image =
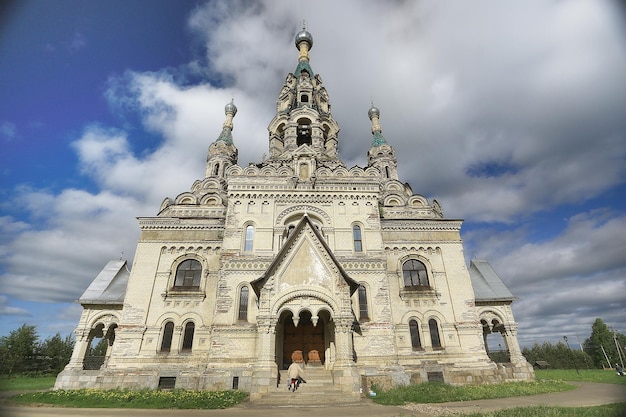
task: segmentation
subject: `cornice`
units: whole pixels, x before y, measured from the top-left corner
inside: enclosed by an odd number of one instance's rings
[[[200,220],[192,219],[188,219],[170,218],[166,219],[152,218],[139,218],[138,220],[141,231],[154,230],[213,230],[217,231],[225,229],[222,221],[218,223],[210,223],[205,219]]]
[[[463,220],[457,220],[443,219],[431,220],[417,219],[413,220],[409,219],[389,219],[383,218],[380,222],[382,231],[394,231],[398,230],[407,231],[460,231]]]

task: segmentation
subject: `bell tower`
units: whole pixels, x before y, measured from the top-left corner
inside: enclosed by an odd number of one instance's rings
[[[331,168],[344,165],[338,158],[338,138],[339,126],[331,115],[329,97],[320,76],[314,72],[310,64],[310,51],[313,46],[313,36],[304,28],[295,36],[295,45],[299,52],[298,63],[294,72],[288,74],[277,101],[275,116],[268,126],[269,136],[269,158],[264,163],[277,167],[285,165],[290,166],[301,180],[309,179],[317,167],[324,166]]]

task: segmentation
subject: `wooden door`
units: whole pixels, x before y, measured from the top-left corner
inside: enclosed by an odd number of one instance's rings
[[[296,351],[302,351],[303,360],[307,364],[308,354],[311,350],[317,350],[319,354],[321,362],[324,363],[325,344],[324,341],[324,325],[323,320],[319,320],[317,326],[313,326],[310,318],[303,317],[296,328],[289,318],[284,325],[283,362],[283,367],[287,367],[291,362],[292,354]]]

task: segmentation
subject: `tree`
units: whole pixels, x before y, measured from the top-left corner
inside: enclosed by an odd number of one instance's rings
[[[623,348],[626,344],[626,336],[612,331],[599,317],[593,322],[591,335],[584,343],[584,349],[591,356],[595,367],[613,367],[614,363],[619,362],[619,357],[615,340],[617,337],[618,344]],[[607,363],[607,356],[610,363]]]
[[[62,339],[60,332],[55,335],[47,338],[41,345],[39,351],[39,355],[42,357],[43,363],[42,371],[49,371],[60,372],[69,361],[71,357],[74,346],[74,339],[71,334]]]
[[[94,338],[91,343],[90,347],[89,347],[87,356],[105,357],[108,347],[108,340],[105,338]]]
[[[35,326],[23,324],[19,329],[10,332],[9,336],[4,336],[0,338],[0,361],[2,372],[10,377],[14,372],[23,372],[29,370],[35,366],[35,356],[38,346],[37,342],[38,338]]]
[[[564,342],[558,342],[556,345],[546,342],[542,344],[535,343],[532,348],[523,348],[522,353],[528,362],[533,364],[537,361],[545,361],[549,363],[551,368],[556,369],[573,369],[588,368],[591,362],[591,358],[585,352],[578,350],[571,350]]]

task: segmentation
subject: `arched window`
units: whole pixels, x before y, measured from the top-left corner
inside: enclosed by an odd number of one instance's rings
[[[413,319],[409,321],[409,326],[411,341],[412,346],[413,350],[421,350],[422,348],[421,340],[420,335],[419,325],[417,321]]]
[[[411,259],[404,263],[402,268],[403,272],[404,283],[405,287],[428,287],[429,285],[426,267],[423,263],[417,260]]]
[[[253,250],[254,232],[254,226],[250,225],[249,224],[246,228],[245,235],[245,240],[244,251],[246,252],[250,252]]]
[[[238,316],[238,320],[243,321],[247,321],[248,317],[248,307],[249,293],[249,289],[247,286],[243,286],[240,291],[239,303]]]
[[[217,176],[219,172],[219,168],[220,166],[218,162],[216,165],[215,163],[213,175],[216,176]]]
[[[163,329],[163,333],[160,350],[163,352],[170,352],[171,348],[173,334],[174,328],[174,323],[170,321],[168,321],[165,325]]]
[[[428,323],[429,324],[429,328],[432,346],[435,349],[440,349],[442,348],[437,321],[434,319],[430,319]]]
[[[202,270],[202,266],[200,262],[193,259],[189,259],[184,261],[178,266],[174,283],[175,288],[197,289],[200,285],[201,276]]]
[[[312,138],[311,129],[310,125],[306,124],[299,124],[297,130],[297,141],[296,146],[300,146],[304,144],[308,145],[310,146],[312,142]]]
[[[361,230],[360,226],[354,224],[353,229],[353,233],[354,251],[357,252],[362,252],[362,241]]]
[[[189,351],[192,349],[194,333],[195,329],[195,325],[193,322],[189,322],[185,325],[184,334],[182,347],[182,351]]]
[[[368,308],[367,293],[366,289],[364,285],[360,285],[358,289],[359,312],[359,318],[361,321],[365,320],[369,320]]]

